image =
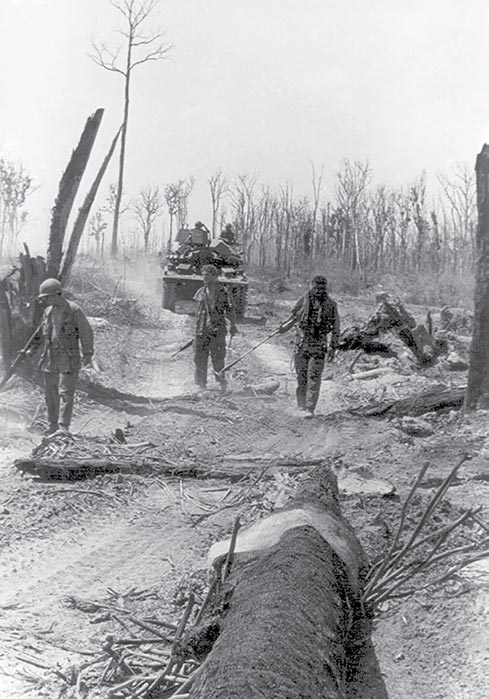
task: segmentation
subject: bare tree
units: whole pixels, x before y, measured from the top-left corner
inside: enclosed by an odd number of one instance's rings
[[[0,257],[15,244],[21,228],[25,222],[27,214],[23,209],[28,195],[32,190],[32,179],[22,166],[0,157]]]
[[[211,195],[212,215],[212,222],[211,227],[212,237],[215,237],[218,217],[220,207],[223,196],[229,191],[228,184],[220,169],[219,169],[208,180]]]
[[[309,243],[309,265],[308,276],[310,281],[312,274],[312,269],[313,257],[314,257],[317,239],[317,218],[320,201],[320,196],[324,172],[324,166],[322,166],[319,176],[317,175],[315,165],[311,161],[313,198],[313,207],[311,225],[311,235]]]
[[[184,228],[188,223],[188,203],[195,181],[192,175],[188,180],[181,179],[176,182],[166,185],[164,191],[165,200],[167,204],[170,220],[170,232],[168,244],[170,250],[173,238],[173,223],[176,218],[177,228]]]
[[[467,262],[467,258],[472,258],[475,245],[475,236],[477,216],[476,201],[476,185],[475,174],[467,163],[456,163],[449,176],[442,174],[438,174],[438,181],[442,189],[442,205],[444,209],[448,208],[448,218],[451,224],[451,243],[453,247],[453,257],[458,266],[462,267]]]
[[[113,220],[111,247],[111,255],[116,256],[118,247],[118,227],[123,189],[127,131],[129,114],[130,96],[130,86],[133,69],[140,65],[165,59],[171,50],[173,46],[163,41],[164,33],[160,30],[146,32],[145,24],[157,6],[159,0],[109,0],[110,4],[124,17],[124,28],[116,31],[123,36],[125,41],[124,56],[120,58],[121,46],[111,50],[103,43],[98,44],[92,41],[93,52],[90,56],[95,63],[106,70],[121,75],[124,81],[124,93],[123,116],[119,161],[119,169]]]
[[[102,210],[98,210],[91,218],[89,222],[89,236],[93,238],[95,242],[95,247],[97,256],[103,257],[105,242],[105,233],[108,224],[104,219]]]
[[[135,216],[139,229],[142,232],[144,244],[144,252],[148,253],[149,242],[156,220],[162,211],[163,204],[158,186],[153,187],[148,185],[140,191],[139,195],[133,205]]]
[[[362,162],[343,159],[340,170],[337,174],[336,199],[344,214],[345,228],[343,242],[343,252],[350,257],[349,261],[352,269],[357,269],[361,266],[360,253],[360,233],[362,213],[364,209],[367,190],[371,180],[371,169],[368,160]]]
[[[256,215],[254,193],[257,180],[256,175],[243,174],[245,175],[238,175],[231,190],[231,203],[233,214],[233,219],[236,225],[236,231],[242,241],[244,257],[247,262],[249,260],[251,247],[255,234],[255,223]]]
[[[116,208],[117,196],[117,191],[118,191],[116,182],[109,185],[109,191],[105,199],[105,203],[101,210],[110,215],[112,219]],[[118,218],[121,219],[123,215],[131,209],[130,204],[123,202],[124,192],[122,192],[122,196],[119,205],[119,214]]]

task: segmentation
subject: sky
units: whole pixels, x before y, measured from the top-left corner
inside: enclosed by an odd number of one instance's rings
[[[189,208],[190,223],[200,218],[210,224],[209,177],[219,169],[230,177],[247,172],[273,187],[290,181],[298,194],[312,194],[311,163],[325,171],[323,197],[333,197],[334,177],[343,158],[370,160],[376,182],[397,186],[414,180],[424,169],[432,179],[463,161],[472,165],[484,142],[489,140],[489,93],[486,74],[489,63],[489,4],[482,0],[215,0],[161,0],[147,28],[162,28],[172,48],[170,59],[136,67],[132,83],[125,192],[132,198],[146,185],[160,185],[193,175],[195,185]],[[101,106],[106,110],[79,196],[83,196],[121,121],[123,79],[96,66],[89,58],[92,40],[120,45],[120,16],[107,0],[0,0],[0,97],[0,154],[25,165],[34,178],[36,190],[29,198],[29,220],[21,235],[35,253],[44,254],[50,217],[60,178],[88,116]],[[109,183],[116,180],[117,159],[113,160],[94,207],[102,207]]]

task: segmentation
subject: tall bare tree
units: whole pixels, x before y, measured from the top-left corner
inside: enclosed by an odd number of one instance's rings
[[[173,46],[163,40],[165,34],[160,30],[154,30],[146,31],[146,23],[158,5],[158,0],[109,0],[110,4],[122,15],[124,22],[124,28],[116,30],[125,38],[124,55],[120,57],[122,46],[112,49],[103,43],[92,42],[93,52],[90,56],[95,63],[106,70],[121,75],[124,81],[123,117],[120,148],[118,177],[113,219],[111,246],[111,255],[116,256],[118,247],[118,232],[121,203],[123,190],[127,132],[128,124],[130,100],[130,88],[132,72],[137,66],[167,58]]]
[[[215,237],[219,211],[223,197],[229,190],[227,180],[223,175],[221,170],[219,168],[208,180],[210,190],[212,210],[212,220],[211,227],[212,237]]]
[[[141,190],[138,197],[133,204],[133,208],[138,227],[143,236],[144,246],[144,253],[148,252],[150,238],[153,231],[156,220],[162,211],[163,204],[158,186],[151,186],[149,185]]]
[[[360,234],[362,215],[364,211],[367,191],[372,175],[369,160],[352,162],[346,158],[342,161],[340,170],[337,174],[336,199],[344,214],[345,220],[344,245],[343,252],[350,257],[350,265],[353,270],[360,268],[361,264],[360,253]]]
[[[312,274],[313,258],[316,250],[317,236],[317,221],[323,177],[324,175],[324,166],[322,166],[318,176],[314,163],[311,161],[312,180],[313,200],[313,207],[311,221],[311,235],[309,243],[309,263],[308,276],[310,281]]]
[[[472,259],[475,247],[475,234],[477,222],[476,193],[476,182],[474,170],[466,163],[457,163],[452,169],[449,175],[442,174],[438,175],[438,181],[442,189],[442,205],[444,210],[448,209],[448,219],[451,224],[451,242],[455,266],[455,270],[462,271],[467,264],[468,259]]]

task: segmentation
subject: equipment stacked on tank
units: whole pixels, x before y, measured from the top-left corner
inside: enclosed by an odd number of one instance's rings
[[[182,300],[192,300],[196,292],[203,284],[201,269],[204,264],[211,264],[219,269],[219,281],[225,285],[233,300],[238,318],[244,316],[247,300],[248,280],[243,268],[242,253],[236,242],[232,226],[228,224],[218,238],[211,239],[210,230],[199,220],[192,229],[183,228],[179,230],[176,236],[177,249],[169,252],[164,265],[162,307],[174,312],[176,302]]]

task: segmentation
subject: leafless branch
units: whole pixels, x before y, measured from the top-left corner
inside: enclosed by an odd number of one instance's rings
[[[163,32],[159,31],[151,36],[147,36],[140,34],[134,35],[132,42],[132,46],[135,47],[142,46],[146,46],[150,45],[159,39],[163,38]]]
[[[131,63],[131,70],[137,66],[148,62],[153,61],[163,60],[171,50],[174,47],[170,44],[166,46],[162,45],[152,51],[148,52],[144,57]]]
[[[97,45],[93,40],[91,42],[94,53],[88,56],[98,65],[108,71],[118,73],[125,76],[125,71],[117,67],[116,62],[120,52],[120,46],[114,51],[109,50],[105,44]]]

